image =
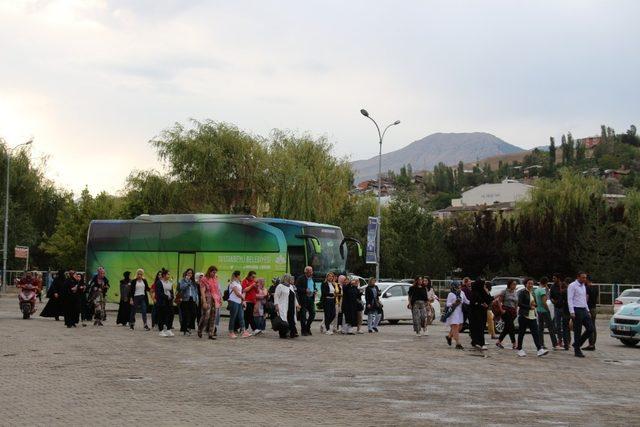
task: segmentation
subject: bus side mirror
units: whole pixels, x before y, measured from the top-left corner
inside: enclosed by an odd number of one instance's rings
[[[363,249],[361,244],[360,241],[354,238],[349,237],[345,237],[341,243],[339,248],[342,259],[346,258],[345,257],[344,252],[344,247],[348,242],[352,242],[356,244],[358,251],[359,258],[363,256]]]

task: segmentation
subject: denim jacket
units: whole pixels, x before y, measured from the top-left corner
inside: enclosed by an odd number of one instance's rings
[[[197,305],[199,300],[199,295],[198,288],[193,280],[189,280],[182,278],[179,283],[179,292],[181,293],[181,297],[182,301],[188,301],[192,298]]]

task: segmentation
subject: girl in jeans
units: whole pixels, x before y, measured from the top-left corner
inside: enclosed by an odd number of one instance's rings
[[[380,290],[376,284],[376,278],[370,278],[365,291],[365,297],[366,307],[365,312],[368,316],[367,321],[368,333],[379,332],[377,327],[380,321],[382,309],[382,305],[379,300],[380,296]]]
[[[230,284],[229,285],[229,309],[230,313],[229,324],[229,336],[233,339],[237,338],[237,334],[235,332],[235,326],[236,324],[240,325],[240,331],[242,331],[242,338],[246,338],[252,336],[245,330],[244,317],[244,297],[240,280],[240,271],[234,271],[232,275]]]

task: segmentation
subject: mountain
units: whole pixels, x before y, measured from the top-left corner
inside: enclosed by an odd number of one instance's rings
[[[434,166],[441,162],[447,165],[456,165],[459,161],[468,162],[489,157],[520,152],[525,150],[508,143],[490,134],[481,132],[472,133],[435,133],[419,140],[415,141],[403,148],[382,155],[382,169],[383,173],[389,170],[398,172],[403,165],[411,164],[413,171],[432,170]],[[351,163],[355,176],[355,183],[376,178],[378,171],[378,156],[369,159],[355,161]]]

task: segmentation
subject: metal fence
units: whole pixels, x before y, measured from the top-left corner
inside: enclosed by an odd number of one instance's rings
[[[634,288],[640,288],[640,284],[614,284],[594,283],[594,285],[599,287],[599,295],[598,306],[612,306],[615,300],[624,290]],[[436,294],[441,301],[445,301],[450,290],[450,286],[451,280],[435,279],[431,281]],[[21,270],[7,270],[7,281],[9,286],[14,286],[17,281],[25,272]],[[42,274],[43,280],[45,286],[49,283],[48,278],[55,271],[37,271]],[[79,272],[81,275],[85,272]]]
[[[598,306],[612,306],[615,300],[624,290],[634,288],[640,288],[640,284],[612,284],[594,283],[599,289]],[[446,299],[447,296],[450,291],[450,280],[431,280],[436,294],[441,301]]]

